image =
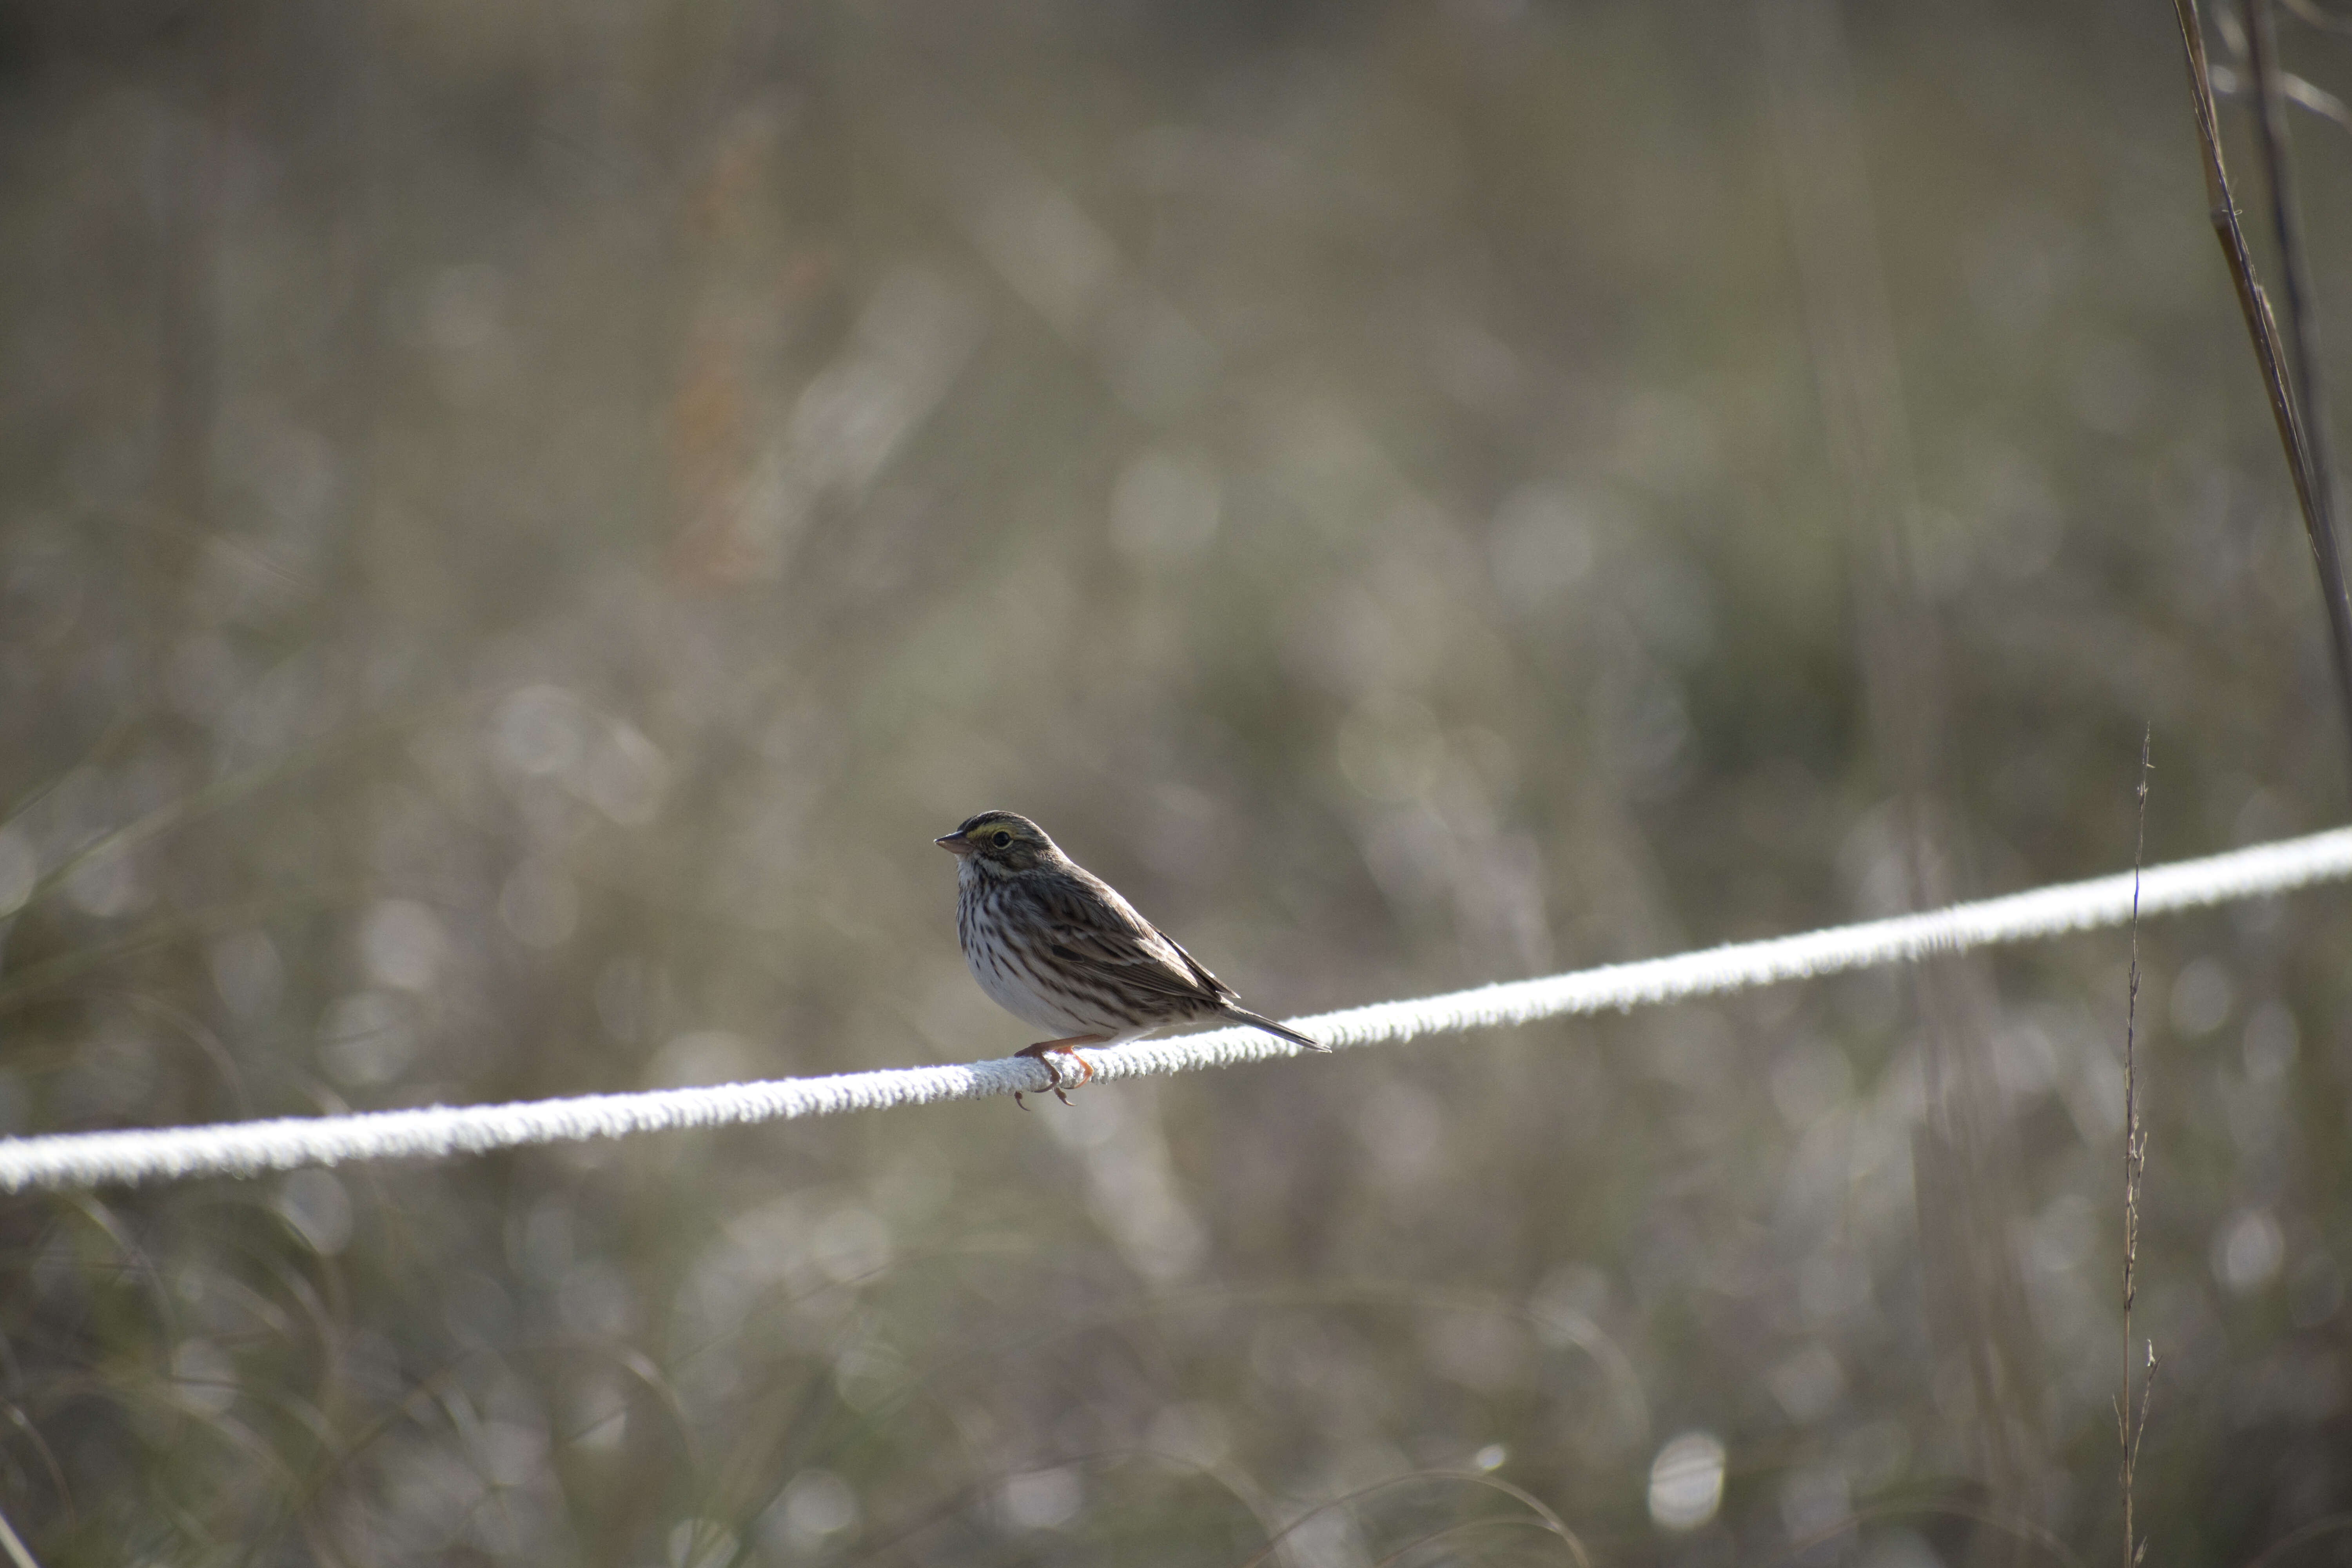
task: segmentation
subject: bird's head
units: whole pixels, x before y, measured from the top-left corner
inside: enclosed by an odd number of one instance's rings
[[[935,842],[959,858],[967,872],[1012,874],[1063,860],[1063,855],[1044,830],[1028,819],[1013,813],[992,810],[974,815],[952,833],[940,837]]]

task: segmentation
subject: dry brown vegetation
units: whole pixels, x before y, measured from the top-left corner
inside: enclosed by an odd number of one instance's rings
[[[2142,726],[2156,731],[2151,863],[2340,819],[2347,754],[2295,496],[2210,234],[2172,16],[2162,5],[1248,5],[60,0],[0,19],[0,1131],[61,1130],[546,1095],[998,1056],[1027,1040],[965,977],[938,834],[982,805],[1030,813],[1265,1010],[1284,1015],[1786,931],[2128,865]],[[1024,1117],[1002,1102],[508,1156],[0,1203],[0,1509],[40,1563],[1202,1563],[2110,1562],[2114,1551],[2126,941],[2119,933],[1673,1009],[1087,1092]],[[2133,1504],[2150,1563],[2312,1563],[2352,1503],[2349,906],[2328,891],[2142,927],[2136,1053],[2147,1141],[2132,1331],[2163,1356]],[[2352,142],[2317,118],[2295,125],[2319,344],[2351,307]],[[2284,15],[2289,67],[2341,93],[2352,44]],[[2259,168],[2226,101],[2232,170]]]

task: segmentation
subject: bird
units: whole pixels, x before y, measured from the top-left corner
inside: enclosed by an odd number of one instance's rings
[[[1096,1068],[1076,1047],[1123,1043],[1178,1024],[1216,1021],[1251,1026],[1312,1051],[1328,1052],[1330,1047],[1239,1005],[1234,993],[1103,880],[1072,861],[1036,823],[1011,812],[988,809],[933,841],[959,859],[958,935],[969,968],[984,993],[1020,1020],[1055,1034],[1016,1053],[1042,1062],[1055,1097],[1069,1104],[1060,1057],[1069,1057],[1080,1068],[1072,1088],[1091,1080]]]

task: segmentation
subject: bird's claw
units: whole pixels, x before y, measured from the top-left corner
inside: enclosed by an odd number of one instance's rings
[[[1067,1056],[1075,1059],[1081,1070],[1075,1081],[1076,1086],[1082,1087],[1095,1076],[1096,1070],[1093,1064],[1076,1050],[1058,1042],[1039,1042],[1014,1054],[1036,1060],[1048,1072],[1050,1091],[1066,1106],[1072,1104],[1065,1087],[1065,1080],[1060,1066],[1054,1058],[1057,1056]],[[1027,1110],[1023,1091],[1015,1090],[1013,1095],[1018,1108]]]

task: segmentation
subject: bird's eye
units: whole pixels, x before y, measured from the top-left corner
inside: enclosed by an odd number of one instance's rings
[[[1010,833],[1003,830],[999,830],[992,836],[992,841],[996,847],[1003,848],[1009,847],[1013,840]]]

